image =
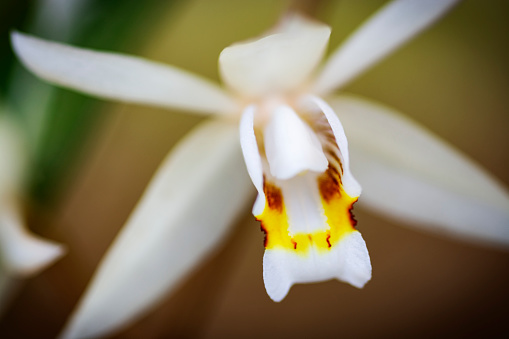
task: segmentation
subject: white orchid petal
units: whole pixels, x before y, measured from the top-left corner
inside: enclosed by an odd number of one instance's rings
[[[247,97],[257,97],[295,89],[305,81],[321,60],[330,36],[330,28],[325,25],[305,18],[296,14],[292,14],[285,17],[278,27],[263,37],[253,41],[235,44],[224,49],[220,55],[219,60],[220,72],[225,83],[233,90]]]
[[[224,239],[232,221],[250,200],[251,184],[245,171],[238,141],[238,129],[235,125],[213,120],[204,124],[185,138],[167,158],[161,166],[134,212],[104,258],[87,291],[63,333],[61,338],[85,338],[103,336],[133,321],[161,299],[167,292],[171,290]]]
[[[138,103],[210,113],[229,113],[236,110],[236,103],[220,88],[211,82],[185,71],[169,66],[134,57],[117,54],[93,51],[69,46],[44,40],[17,32],[12,32],[12,41],[14,49],[27,68],[40,77],[52,83],[84,92],[98,97]]]
[[[262,213],[265,203],[265,196],[263,188],[263,183],[264,179],[263,176],[262,161],[260,155],[254,130],[254,114],[256,110],[256,106],[250,106],[245,109],[242,115],[239,127],[240,142],[245,163],[250,177],[258,193],[256,201],[253,207],[253,214],[256,215]]]
[[[24,228],[19,211],[13,202],[2,201],[2,205],[0,208],[0,253],[1,263],[4,267],[7,274],[18,277],[28,277],[38,273],[62,256],[65,252],[63,246],[51,241],[36,236],[30,233]]]
[[[351,96],[344,96],[330,101],[342,121],[349,136],[353,168],[364,189],[361,204],[372,208],[380,213],[400,219],[430,230],[438,231],[476,242],[484,242],[497,245],[509,246],[509,195],[502,185],[469,159],[431,133],[391,109]]]
[[[395,0],[386,5],[370,19],[333,53],[321,71],[313,87],[313,91],[321,95],[326,94],[344,85],[427,27],[440,17],[459,0]]]
[[[289,179],[302,172],[309,170],[317,172],[322,172],[327,169],[328,163],[316,134],[311,129],[289,106],[280,106],[275,109],[269,122],[266,126],[264,132],[264,140],[265,152],[272,176],[281,179]]]

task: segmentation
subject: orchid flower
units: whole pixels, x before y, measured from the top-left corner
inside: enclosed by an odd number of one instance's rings
[[[335,96],[331,94],[425,28],[453,6],[455,0],[397,0],[386,5],[355,33],[320,67],[331,32],[328,26],[296,14],[289,14],[274,28],[262,37],[227,47],[219,57],[220,72],[226,89],[177,68],[127,56],[86,50],[43,40],[17,32],[12,37],[15,51],[27,68],[46,81],[103,98],[174,108],[214,115],[214,119],[204,122],[179,143],[162,164],[127,223],[104,258],[87,291],[62,334],[62,338],[94,337],[108,334],[140,316],[183,279],[185,275],[223,239],[231,223],[250,199],[252,189],[245,168],[258,194],[252,211],[266,233],[263,278],[268,295],[275,301],[283,300],[293,284],[322,281],[335,278],[361,288],[371,277],[371,264],[364,240],[357,230],[351,210],[362,190],[352,172],[363,186],[365,204],[378,212],[469,239],[504,245],[509,243],[509,195],[499,184],[475,164],[429,132],[390,109],[354,96]]]
[[[20,278],[33,276],[62,256],[64,252],[62,246],[53,242],[34,235],[25,228],[22,215],[20,199],[22,194],[22,181],[26,166],[26,149],[23,144],[23,135],[19,127],[12,120],[7,118],[3,113],[0,117],[0,300],[0,308],[1,308],[13,278]]]

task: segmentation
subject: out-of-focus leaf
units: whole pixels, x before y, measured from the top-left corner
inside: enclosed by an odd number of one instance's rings
[[[28,14],[27,7],[34,1],[26,0],[18,0],[14,1],[1,1],[0,4],[0,76],[0,96],[4,96],[7,89],[9,77],[7,75],[15,59],[10,46],[9,32],[12,27],[17,26],[21,26],[26,20]]]

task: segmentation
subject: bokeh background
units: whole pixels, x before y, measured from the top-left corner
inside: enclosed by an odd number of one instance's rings
[[[36,1],[1,0],[2,99],[8,101],[30,130],[33,154],[33,172],[27,183],[27,223],[33,231],[67,245],[68,255],[37,277],[20,282],[0,320],[0,338],[52,338],[58,333],[86,285],[100,259],[130,213],[161,160],[186,132],[204,118],[181,112],[94,100],[65,90],[41,89],[45,85],[19,68],[8,49],[7,34],[11,28],[35,32],[39,35],[88,47],[133,54],[181,67],[218,81],[217,58],[221,50],[233,42],[256,36],[271,26],[291,3],[277,0],[237,1],[233,0],[153,1],[75,1],[81,6],[70,22],[57,22],[63,14],[50,11],[41,20]],[[462,243],[396,223],[362,209],[362,197],[355,210],[359,228],[368,244],[373,267],[373,278],[362,291],[335,281],[294,287],[282,303],[273,303],[265,293],[262,278],[263,235],[248,209],[215,255],[209,257],[182,285],[141,321],[117,334],[114,338],[418,338],[441,337],[504,338],[509,336],[509,252]],[[509,187],[509,26],[507,1],[465,0],[438,23],[347,86],[343,91],[369,97],[402,111],[474,159]],[[313,10],[316,17],[332,26],[331,51],[385,1],[341,1],[320,1]],[[51,24],[71,27],[66,31],[50,28]]]

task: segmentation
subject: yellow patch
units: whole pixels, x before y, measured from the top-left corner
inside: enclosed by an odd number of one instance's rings
[[[304,256],[313,247],[321,251],[327,251],[339,242],[343,236],[354,231],[356,222],[351,213],[352,206],[358,200],[347,195],[342,188],[339,175],[335,169],[331,167],[318,178],[318,185],[321,198],[321,202],[326,217],[328,228],[326,231],[319,231],[311,233],[300,233],[290,234],[288,218],[281,189],[270,183],[264,182],[264,191],[266,198],[266,203],[263,211],[260,215],[255,217],[261,222],[261,226],[265,234],[265,248],[268,249],[280,248],[293,251]]]

